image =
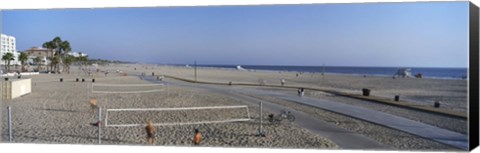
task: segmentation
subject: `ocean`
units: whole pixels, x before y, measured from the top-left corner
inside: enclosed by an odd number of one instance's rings
[[[248,65],[241,65],[241,67],[247,70],[259,70],[282,71],[298,72],[311,73],[316,73],[337,74],[355,75],[380,76],[385,76],[390,77],[397,73],[400,68],[396,67],[357,67],[335,66],[272,66]],[[411,71],[412,76],[420,72],[424,78],[447,79],[466,79],[468,71],[468,68],[426,68],[408,67]],[[221,68],[236,69],[238,65],[196,65],[200,67]]]

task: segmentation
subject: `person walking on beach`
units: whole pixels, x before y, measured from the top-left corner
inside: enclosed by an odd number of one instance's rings
[[[304,88],[299,88],[297,91],[299,96],[303,96],[304,94]]]
[[[95,98],[91,98],[89,102],[91,108],[91,112],[93,112],[97,109],[98,109],[97,103],[97,99],[94,97]]]
[[[284,86],[285,82],[285,79],[282,79],[281,81],[281,85]]]
[[[149,119],[146,127],[145,127],[147,135],[147,142],[150,144],[154,144],[155,142],[155,138],[156,130],[153,125],[153,122],[150,120]]]
[[[199,145],[202,139],[202,135],[197,127],[196,129],[195,127],[195,132],[193,141],[194,143],[194,145]]]

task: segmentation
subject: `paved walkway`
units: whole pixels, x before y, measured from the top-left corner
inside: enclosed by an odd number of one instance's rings
[[[292,113],[295,114],[296,119],[294,123],[301,127],[319,135],[332,141],[336,144],[343,149],[360,149],[364,150],[369,149],[375,150],[382,149],[390,149],[390,147],[386,146],[371,139],[363,135],[349,131],[318,119],[307,114],[302,112],[293,110]],[[291,110],[290,108],[267,101],[240,94],[233,89],[225,86],[204,85],[200,84],[196,84],[174,81],[168,81],[170,82],[163,81],[163,83],[166,83],[171,86],[180,86],[185,87],[205,89],[212,92],[222,94],[251,105],[259,105],[259,102],[262,101],[264,111],[276,112],[280,112],[282,110]],[[143,78],[148,81],[156,82],[158,81],[148,78]],[[268,131],[264,132],[268,135]]]
[[[282,110],[290,110],[295,115],[296,119],[294,123],[310,131],[328,139],[334,142],[340,147],[344,149],[374,149],[376,150],[389,148],[382,144],[375,141],[363,135],[349,131],[318,119],[307,114],[302,112],[293,110],[290,108],[267,101],[247,96],[241,95],[235,92],[218,89],[209,88],[209,90],[229,96],[232,98],[239,100],[245,103],[256,104],[257,106],[261,100],[263,105],[263,109],[270,112],[279,112]],[[265,132],[268,134],[268,131]]]
[[[225,86],[197,84],[178,82],[170,82],[171,85],[176,85],[193,87],[206,89],[217,92],[229,95],[232,97],[237,98],[241,97],[237,92],[263,96],[270,96],[282,99],[328,110],[381,125],[409,133],[459,148],[459,149],[468,150],[468,136],[466,135],[423,123],[386,113],[361,107],[319,99],[307,97],[300,97],[296,95],[262,90],[250,88],[233,88]],[[364,142],[358,140],[354,141],[350,141],[351,136],[359,136],[339,128],[311,117],[301,112],[295,112],[297,119],[296,123],[301,126],[330,139],[336,143],[341,147],[347,149],[350,147],[354,148],[359,146],[352,146],[353,144]],[[269,102],[263,104],[269,109],[273,109],[283,107]],[[244,101],[258,103],[259,99],[242,97]],[[361,149],[372,147],[373,148],[379,147],[378,144],[369,143]],[[337,134],[343,134],[341,139],[334,141],[339,135]],[[299,116],[297,114],[303,114],[305,115]],[[343,147],[339,144],[347,145]]]
[[[245,92],[250,94],[254,94],[267,96],[271,96],[282,99],[312,106],[328,110],[349,116],[371,122],[395,129],[409,133],[429,139],[456,147],[464,150],[468,150],[468,136],[460,133],[455,132],[441,128],[416,121],[397,116],[379,111],[369,109],[361,107],[319,99],[307,97],[306,96],[300,97],[300,96],[268,91],[262,90],[241,88],[241,92]]]

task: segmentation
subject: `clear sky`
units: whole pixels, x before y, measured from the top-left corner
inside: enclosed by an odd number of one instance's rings
[[[92,58],[113,59],[148,63],[189,64],[196,60],[200,64],[265,65],[299,65],[366,66],[451,67],[468,67],[468,2],[430,2],[428,3],[389,3],[343,4],[289,5],[242,6],[182,7],[134,8],[34,10],[10,10],[2,11],[3,33],[16,37],[18,50],[22,51],[34,46],[39,46],[57,36],[69,41],[74,51],[87,53]]]

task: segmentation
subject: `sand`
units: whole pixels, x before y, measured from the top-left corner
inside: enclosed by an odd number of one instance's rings
[[[185,107],[246,105],[224,96],[210,93],[201,90],[176,87],[169,87],[168,91],[148,93],[130,94],[104,94],[88,93],[89,83],[94,76],[96,83],[109,84],[146,84],[150,83],[133,76],[122,76],[113,72],[106,77],[101,72],[92,77],[83,76],[78,73],[68,74],[43,74],[36,76],[29,76],[32,80],[32,93],[14,100],[2,101],[4,106],[11,106],[13,110],[13,128],[14,142],[21,143],[97,144],[97,127],[90,125],[97,121],[97,111],[90,108],[89,97],[97,98],[98,106],[104,108],[103,115],[106,109],[127,108],[160,108]],[[157,139],[155,145],[172,146],[191,146],[195,127],[199,128],[204,136],[201,146],[234,147],[316,148],[329,149],[338,148],[334,143],[299,127],[294,124],[269,125],[265,123],[264,128],[268,133],[267,137],[257,137],[259,112],[257,106],[248,106],[252,121],[229,123],[166,126],[157,126]],[[153,119],[154,123],[171,122],[187,122],[197,120],[219,120],[245,116],[245,110],[228,111],[220,110],[218,111],[203,111],[195,112],[183,111],[168,114],[128,112],[114,113],[109,114],[109,122],[113,124],[146,123],[146,119]],[[102,144],[113,144],[146,145],[146,134],[143,127],[103,127]],[[7,140],[8,136],[7,128],[3,128],[2,133],[2,141]],[[2,126],[6,127],[6,111],[2,111]],[[86,82],[75,82],[76,77],[85,78]],[[59,78],[63,78],[64,82],[59,82]],[[140,87],[134,90],[145,90]]]
[[[246,104],[222,95],[202,90],[182,87],[167,87],[162,92],[130,94],[98,94],[86,92],[92,88],[87,85],[94,78],[98,84],[147,84],[150,83],[135,76],[122,76],[123,73],[152,76],[152,72],[156,75],[168,75],[191,79],[195,79],[193,68],[166,66],[138,65],[139,64],[99,66],[100,71],[110,71],[106,77],[103,72],[93,73],[93,76],[87,76],[76,67],[72,67],[73,72],[69,74],[56,74],[33,76],[32,94],[10,101],[4,102],[3,106],[10,105],[14,108],[14,122],[15,142],[44,143],[97,144],[97,128],[89,124],[96,121],[96,111],[92,111],[88,103],[89,97],[96,97],[101,108],[149,108],[172,107],[226,106]],[[247,83],[262,83],[279,85],[281,79],[285,79],[287,85],[296,85],[335,90],[350,93],[360,93],[362,88],[372,88],[372,95],[386,97],[401,95],[401,99],[406,99],[422,105],[429,105],[436,100],[441,100],[442,108],[466,112],[467,89],[465,80],[418,79],[409,78],[393,79],[388,77],[356,76],[304,73],[297,77],[295,72],[255,71],[244,71],[228,69],[200,68],[197,71],[197,79],[201,81]],[[202,146],[242,147],[308,148],[334,149],[338,147],[334,143],[294,124],[285,123],[278,126],[266,124],[264,130],[269,132],[266,138],[256,137],[258,126],[258,106],[248,105],[252,121],[231,123],[175,126],[158,126],[158,137],[156,145],[192,146],[193,130],[198,127],[205,136]],[[345,129],[362,134],[395,149],[451,150],[449,146],[388,128],[327,111],[281,100],[274,97],[258,97],[304,112]],[[359,100],[334,96],[320,92],[307,91],[306,96],[320,98],[382,111],[462,133],[466,133],[466,121]],[[110,123],[140,123],[153,118],[154,122],[186,122],[196,120],[211,120],[244,117],[245,113],[240,110],[227,112],[218,111],[193,113],[188,111],[180,111],[173,114],[124,112],[109,114]],[[109,127],[103,129],[104,134],[102,138],[104,144],[118,144],[141,145],[147,144],[143,127]],[[93,86],[96,91],[143,91],[163,88],[161,87],[113,88]],[[295,91],[275,89],[265,89],[295,94]],[[2,140],[7,138],[6,129],[2,129]],[[86,82],[75,82],[75,78],[85,78]],[[64,82],[60,83],[58,78],[64,78]],[[6,112],[2,110],[4,122]],[[1,123],[6,127],[6,122]]]
[[[339,114],[325,110],[304,105],[290,102],[280,99],[273,97],[265,96],[261,96],[257,98],[259,98],[282,105],[286,106],[290,108],[310,114],[319,119],[348,130],[357,133],[364,135],[376,141],[391,147],[397,150],[455,150],[457,149],[434,141],[422,138],[411,134],[386,127],[361,120]]]
[[[442,109],[446,109],[467,112],[467,80],[428,79],[426,78],[421,79],[413,78],[400,78],[392,79],[392,77],[366,76],[367,77],[360,76],[329,74],[321,75],[321,73],[306,73],[292,72],[270,71],[245,71],[230,69],[197,68],[197,80],[202,81],[221,82],[226,83],[230,82],[239,83],[263,83],[273,85],[280,85],[283,78],[286,85],[291,85],[327,89],[349,93],[361,94],[361,89],[366,88],[371,89],[371,95],[393,99],[394,95],[399,95],[400,99],[414,102],[420,105],[424,105],[433,106],[434,101],[440,101]],[[162,66],[155,69],[156,74],[172,75],[184,78],[194,79],[194,68]],[[150,75],[153,69],[145,69],[141,66],[137,65],[138,69],[137,72],[145,72]]]

